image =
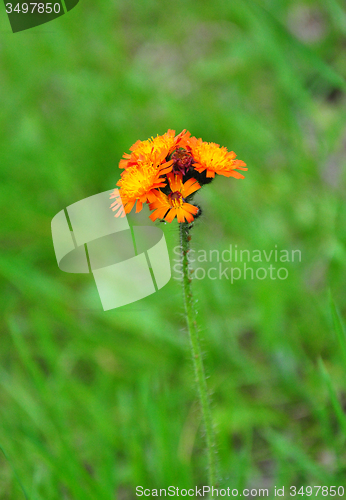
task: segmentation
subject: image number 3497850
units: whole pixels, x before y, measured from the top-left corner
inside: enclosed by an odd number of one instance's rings
[[[55,0],[52,2],[33,2],[13,0],[12,1],[4,0],[7,15],[8,15],[13,33],[14,33],[29,29],[53,20],[65,14],[78,4],[79,0]]]

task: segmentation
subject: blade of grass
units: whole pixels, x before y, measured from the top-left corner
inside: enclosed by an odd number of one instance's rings
[[[24,487],[22,482],[12,462],[8,456],[7,455],[2,446],[0,444],[0,450],[3,454],[6,460],[9,464],[19,485],[23,493],[26,500],[29,500],[29,498]]]
[[[323,379],[328,389],[330,399],[337,419],[339,423],[341,430],[346,437],[346,417],[344,412],[339,401],[337,394],[332,384],[329,374],[326,369],[322,359],[320,357],[319,362],[319,368]]]
[[[273,14],[260,5],[254,0],[246,0],[247,3],[256,16],[256,18],[261,25],[267,25],[270,30],[270,35],[272,36],[273,42],[287,45],[289,48],[291,53],[294,52],[302,60],[314,68],[320,76],[321,76],[332,85],[342,90],[346,91],[346,83],[343,77],[327,64],[312,50],[306,46],[289,33],[287,29],[277,20]]]
[[[265,437],[279,456],[280,457],[285,460],[291,459],[297,464],[300,471],[304,471],[308,474],[323,481],[327,481],[327,476],[324,470],[309,457],[302,448],[292,443],[284,436],[272,430],[265,431]]]
[[[334,327],[337,338],[338,339],[345,367],[346,367],[346,333],[339,313],[332,296],[331,291],[329,291],[329,297],[331,313]]]

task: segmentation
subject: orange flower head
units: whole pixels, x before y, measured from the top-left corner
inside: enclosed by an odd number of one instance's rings
[[[226,147],[221,147],[217,144],[213,143],[203,142],[202,139],[197,139],[193,136],[189,141],[189,148],[195,161],[193,167],[200,173],[206,171],[206,177],[215,177],[215,174],[223,175],[227,177],[244,178],[244,176],[236,170],[247,170],[246,165],[242,160],[236,160],[236,155],[233,151],[229,152]]]
[[[161,191],[154,202],[149,205],[150,210],[154,210],[150,217],[150,219],[154,221],[159,218],[164,219],[168,222],[172,222],[175,217],[177,217],[178,222],[192,222],[199,209],[195,206],[186,202],[186,198],[201,187],[197,180],[192,178],[183,183],[181,174],[169,173],[167,176],[171,190],[171,192],[168,196]]]
[[[160,154],[165,159],[177,148],[186,146],[190,133],[184,129],[179,135],[175,136],[175,130],[169,129],[165,134],[143,141],[138,141],[130,148],[131,154],[124,153],[122,161],[121,159],[118,167],[125,169],[136,163],[140,157],[142,157],[151,161],[156,154]]]
[[[201,212],[199,208],[187,201],[195,191],[212,181],[216,174],[228,177],[245,178],[238,170],[247,170],[246,165],[243,161],[236,159],[236,154],[213,142],[205,142],[195,137],[190,137],[190,133],[184,129],[180,134],[175,135],[175,130],[169,129],[165,134],[142,141],[138,141],[131,146],[129,154],[124,154],[118,167],[124,169],[118,184],[119,188],[112,193],[111,198],[115,200],[111,205],[116,217],[125,216],[136,204],[136,212],[141,211],[144,202],[149,204],[149,208],[153,211],[149,218],[154,221],[159,218],[171,222],[176,216],[179,223],[192,222]]]
[[[172,161],[161,163],[162,156],[159,154],[153,156],[153,161],[148,160],[144,157],[140,156],[137,164],[129,167],[122,173],[121,178],[117,184],[121,190],[115,190],[110,197],[116,200],[111,206],[113,211],[116,211],[115,217],[123,216],[131,211],[137,201],[136,212],[139,212],[142,208],[144,202],[153,202],[159,193],[158,188],[166,186],[165,180],[162,176],[168,173],[172,168]]]

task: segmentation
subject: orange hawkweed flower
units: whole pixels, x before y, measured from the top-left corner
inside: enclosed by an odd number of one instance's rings
[[[159,194],[158,188],[166,186],[165,180],[163,176],[172,170],[172,166],[173,160],[163,163],[164,158],[162,154],[155,154],[150,161],[143,156],[139,156],[138,161],[135,165],[130,166],[122,173],[121,178],[117,184],[121,190],[116,190],[112,193],[111,198],[115,198],[115,202],[112,203],[111,207],[113,211],[116,211],[115,217],[123,217],[131,211],[137,201],[136,212],[142,210],[143,203],[148,202],[154,202]]]
[[[143,141],[139,140],[130,147],[131,154],[124,153],[123,158],[119,163],[119,168],[127,168],[137,163],[138,159],[141,157],[149,161],[152,161],[156,154],[161,154],[163,158],[167,158],[175,149],[182,147],[186,147],[187,141],[190,136],[190,132],[184,130],[175,137],[175,130],[169,129],[165,134]]]
[[[180,134],[175,135],[175,130],[169,129],[165,134],[143,141],[138,141],[131,146],[129,154],[125,153],[120,161],[119,167],[124,169],[117,185],[121,189],[113,191],[111,198],[115,200],[111,205],[116,217],[124,217],[136,204],[136,212],[142,211],[143,203],[147,203],[153,212],[149,217],[154,221],[160,217],[171,223],[176,216],[179,223],[191,222],[201,214],[201,210],[187,201],[192,199],[193,193],[205,185],[210,183],[217,173],[227,177],[245,178],[238,170],[247,170],[246,165],[243,161],[236,159],[236,154],[212,142],[208,143],[194,137],[190,137],[190,132],[184,129]]]
[[[247,170],[246,165],[242,160],[236,160],[236,155],[233,151],[229,152],[226,147],[220,147],[218,144],[214,143],[203,142],[202,139],[197,139],[193,137],[189,139],[188,145],[194,159],[194,163],[193,165],[194,169],[201,173],[206,170],[206,177],[215,177],[215,174],[219,174],[227,177],[244,178],[244,176],[236,170]]]
[[[177,217],[178,222],[192,222],[199,209],[195,206],[186,202],[186,198],[201,187],[199,183],[195,179],[191,178],[184,183],[182,181],[182,175],[178,174],[170,173],[167,177],[170,185],[171,191],[168,196],[161,191],[154,202],[150,203],[149,208],[155,211],[148,217],[154,221],[159,218],[163,218],[168,222],[172,222],[175,217]]]

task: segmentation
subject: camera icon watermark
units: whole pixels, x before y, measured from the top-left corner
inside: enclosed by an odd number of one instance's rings
[[[155,226],[142,226],[130,225],[127,217],[119,218],[114,217],[114,213],[110,208],[110,194],[115,190],[111,190],[89,197],[73,204],[56,214],[51,223],[53,243],[58,265],[62,271],[70,273],[92,273],[94,277],[99,296],[104,310],[110,310],[137,301],[154,293],[167,284],[171,277],[171,268],[168,250],[164,234],[161,229]]]

